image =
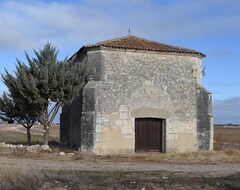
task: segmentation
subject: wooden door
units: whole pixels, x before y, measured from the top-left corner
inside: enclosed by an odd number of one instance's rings
[[[138,152],[162,152],[162,119],[154,118],[138,118],[136,119],[135,120],[135,151]]]

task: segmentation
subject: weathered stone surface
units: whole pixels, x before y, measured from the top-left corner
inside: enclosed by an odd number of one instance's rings
[[[211,93],[210,93],[205,89],[203,87],[199,87],[197,93],[197,111],[198,123],[197,127],[198,131],[198,146],[199,150],[213,150],[213,125],[212,106],[212,102]]]
[[[65,146],[69,146],[73,147],[77,149],[80,147],[81,141],[81,126],[82,106],[82,100],[83,102],[82,90],[79,94],[79,96],[74,99],[72,104],[70,105],[72,106],[65,106],[62,111],[62,113],[60,117],[60,140],[61,144]]]
[[[102,48],[87,51],[86,55],[90,69],[90,76],[87,84],[83,89],[82,101],[79,105],[82,114],[80,117],[81,125],[76,120],[70,119],[70,131],[72,131],[73,122],[81,128],[81,135],[78,136],[82,151],[89,150],[99,154],[128,153],[135,153],[135,118],[145,117],[160,118],[164,120],[163,150],[167,152],[174,151],[186,151],[209,150],[212,146],[211,133],[212,128],[211,111],[211,100],[203,99],[199,98],[199,94],[206,95],[205,91],[200,88],[201,80],[201,57],[194,55],[189,55],[167,54],[156,52],[139,51]],[[73,135],[70,132],[69,143]],[[78,109],[72,105],[72,110]],[[77,138],[78,133],[74,132]]]

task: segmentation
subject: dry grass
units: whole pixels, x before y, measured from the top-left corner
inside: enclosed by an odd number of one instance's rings
[[[0,189],[6,190],[17,189],[22,189],[26,190],[31,189],[87,189],[91,188],[94,189],[142,189],[143,187],[146,189],[158,189],[162,188],[171,189],[219,189],[221,184],[223,189],[240,189],[240,173],[237,173],[230,176],[218,177],[211,177],[200,176],[200,174],[191,174],[171,172],[100,172],[65,171],[59,170],[49,171],[38,171],[27,169],[21,169],[17,167],[7,169],[0,168]],[[55,145],[51,147],[53,151],[48,153],[44,151],[35,153],[30,153],[25,150],[15,149],[8,149],[0,148],[0,155],[11,158],[23,158],[39,160],[58,161],[71,161],[76,163],[83,162],[113,162],[147,162],[195,164],[199,163],[203,164],[226,163],[240,163],[240,151],[236,151],[232,149],[226,149],[223,151],[199,152],[181,153],[168,153],[164,154],[158,153],[150,153],[127,155],[114,155],[108,156],[84,155],[79,152],[67,149]],[[3,141],[16,144],[26,142],[26,134],[7,131],[0,131],[0,139]],[[43,138],[42,135],[33,135],[33,143],[41,143]],[[67,153],[65,156],[59,156],[60,151],[64,151],[66,153],[74,152],[74,155],[69,156]],[[228,136],[226,131],[224,136],[228,139],[234,139],[235,137],[228,137]],[[51,139],[58,143],[58,138],[52,136]],[[217,138],[220,133],[215,133],[215,138]],[[230,135],[237,135],[233,133]],[[240,136],[237,132],[238,138]],[[167,175],[167,180],[165,179]]]
[[[57,146],[52,146],[52,152],[46,151],[42,151],[35,153],[28,152],[24,149],[8,149],[0,148],[1,156],[12,158],[23,158],[39,160],[60,161],[88,162],[100,162],[104,161],[121,162],[148,162],[171,163],[184,163],[188,164],[207,163],[205,164],[214,163],[240,163],[240,152],[232,149],[228,149],[223,151],[209,151],[182,153],[176,152],[178,153],[168,153],[164,154],[160,153],[148,153],[125,155],[126,154],[118,155],[108,155],[100,156],[92,154],[90,155],[85,155],[81,152],[68,149],[60,148]],[[60,156],[60,152],[64,151],[66,155],[64,156]],[[68,154],[73,153],[75,154]]]
[[[227,126],[223,126],[219,127],[219,126],[214,128],[214,150],[230,150],[228,149],[236,150],[240,150],[240,127]]]
[[[148,161],[150,162],[171,163],[195,164],[200,163],[206,164],[217,163],[240,163],[240,152],[238,151],[231,150],[228,150],[224,151],[216,151],[200,152],[178,153],[168,153],[164,154],[158,153],[147,153],[141,154],[125,155],[97,156],[93,158],[91,158],[101,161],[103,160],[108,161],[123,161],[144,162]],[[88,161],[92,159],[88,157]]]
[[[17,132],[7,131],[0,131],[0,141],[3,142],[13,144],[23,144],[23,145],[27,144],[27,138],[26,134]],[[42,144],[43,142],[43,135],[32,135],[32,144]],[[49,139],[49,140],[54,142],[59,143],[59,137],[54,137],[50,136]]]
[[[5,190],[22,189],[26,190],[39,189],[70,189],[74,190],[83,189],[240,189],[240,172],[225,176],[215,176],[211,174],[191,173],[156,171],[143,171],[139,172],[133,171],[93,171],[51,170],[37,172],[28,170],[20,170],[17,168],[12,169],[2,170],[0,172],[0,189]]]
[[[147,189],[192,189],[196,190],[201,189],[240,189],[240,174],[238,173],[226,176],[214,176],[210,174],[192,173],[173,172],[159,171],[143,171],[139,172],[123,171],[83,171],[49,171],[44,174],[45,178],[43,182],[43,189],[69,189],[73,190],[84,189]]]
[[[214,141],[217,142],[225,143],[240,144],[240,127],[215,127],[214,132]]]
[[[0,124],[0,132],[3,131],[8,131],[21,133],[26,134],[26,129],[22,126],[18,124]],[[41,125],[35,124],[37,125],[33,125],[31,129],[31,134],[36,135],[42,135],[43,133],[43,126]],[[60,133],[60,129],[59,125],[52,125],[50,128],[50,135],[54,137],[59,137]]]
[[[43,176],[41,172],[32,170],[16,168],[17,167],[13,168],[2,168],[0,171],[0,189],[3,190],[16,190],[14,189],[22,190],[28,190],[39,189],[39,188],[41,185],[43,178]]]
[[[0,150],[2,156],[6,156],[10,158],[22,158],[38,160],[59,161],[74,161],[75,163],[80,162],[139,162],[151,162],[166,163],[199,164],[205,164],[226,163],[240,163],[240,152],[232,150],[219,151],[201,152],[179,153],[165,153],[167,154],[155,153],[136,154],[128,155],[107,155],[103,156],[91,155],[85,155],[80,152],[73,151],[74,155],[69,155],[67,152],[65,156],[60,156],[60,150],[56,148],[51,152],[43,152],[45,151],[34,153],[30,153],[23,150],[8,150],[8,152],[4,154],[4,150]]]
[[[223,162],[236,163],[240,163],[240,151],[236,151],[236,147],[240,147],[236,142],[240,142],[240,128],[234,128],[234,133],[232,129],[233,128],[219,127],[215,129],[214,146],[215,150],[219,150],[221,151],[201,152],[179,153],[169,153],[165,154],[155,153],[148,153],[128,155],[120,155],[104,156],[88,155],[86,156],[76,151],[64,148],[59,147],[59,138],[50,136],[50,145],[53,151],[49,152],[44,151],[36,153],[30,153],[25,150],[16,150],[12,149],[8,150],[4,149],[0,149],[1,154],[2,156],[27,158],[36,159],[44,159],[56,161],[91,161],[95,162],[102,161],[140,161],[138,162],[147,161],[169,163],[214,163]],[[4,131],[0,130],[0,137],[1,141],[8,143],[17,144],[26,144],[26,135],[22,133],[10,131]],[[43,139],[43,135],[32,135],[33,144],[41,144]],[[75,154],[70,156],[66,153],[66,156],[59,156],[60,151],[67,153],[74,152]]]

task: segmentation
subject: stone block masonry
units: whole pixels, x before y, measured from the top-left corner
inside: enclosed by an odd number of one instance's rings
[[[135,146],[136,138],[143,138],[137,140],[146,140],[146,147],[152,146],[147,136],[143,137],[136,137],[135,132],[135,120],[138,118],[154,118],[161,119],[162,123],[161,128],[161,147],[162,152],[170,152],[175,151],[182,152],[204,150],[212,150],[212,145],[213,129],[211,103],[211,94],[204,89],[201,85],[201,64],[202,56],[193,54],[166,53],[162,52],[145,51],[133,49],[117,49],[105,47],[93,48],[84,53],[79,55],[85,57],[90,68],[90,71],[87,84],[83,87],[81,99],[77,106],[71,105],[70,108],[66,108],[61,118],[66,119],[61,121],[61,129],[65,134],[61,134],[63,141],[73,142],[74,138],[80,150],[93,152],[97,154],[131,154],[135,153]],[[147,130],[142,134],[151,133],[151,123],[145,129],[143,125],[143,130]],[[72,120],[74,112],[78,113],[79,120]],[[71,132],[74,128],[80,128],[73,133]]]

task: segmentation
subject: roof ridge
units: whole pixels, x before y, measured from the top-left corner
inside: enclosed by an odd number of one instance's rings
[[[133,35],[126,35],[128,36],[124,36],[116,38],[115,38],[108,40],[101,41],[94,44],[88,44],[85,46],[90,46],[95,45],[93,46],[103,44],[105,43],[112,42],[120,40],[126,39],[130,37],[133,37]]]
[[[202,53],[193,49],[187,48],[182,47],[168,44],[147,39],[138,37],[133,35],[129,35],[121,37],[120,37],[95,43],[96,44],[89,44],[82,47],[85,48],[89,48],[105,46],[106,47],[115,48],[132,49],[147,50],[151,51],[168,52],[185,53],[201,55],[203,57],[205,57],[205,54]]]

